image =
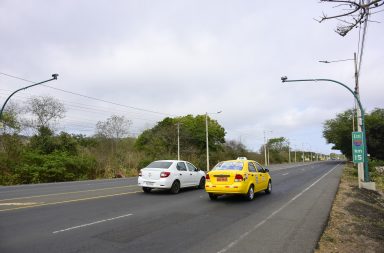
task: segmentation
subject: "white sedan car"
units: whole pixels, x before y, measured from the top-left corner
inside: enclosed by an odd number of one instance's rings
[[[179,160],[159,160],[151,163],[140,171],[138,179],[138,185],[141,186],[144,192],[149,193],[153,189],[170,189],[171,192],[175,194],[178,193],[181,188],[190,187],[197,187],[201,189],[205,189],[205,172],[198,169],[192,164],[190,162]]]

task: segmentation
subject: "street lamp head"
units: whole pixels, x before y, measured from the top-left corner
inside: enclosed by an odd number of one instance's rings
[[[281,79],[282,82],[284,82],[289,78],[286,76],[282,76]]]
[[[57,80],[57,77],[60,75],[58,74],[52,74],[53,79]]]
[[[331,63],[329,61],[325,60],[321,60],[318,62],[323,63]]]
[[[223,111],[218,111],[217,114],[221,113]]]

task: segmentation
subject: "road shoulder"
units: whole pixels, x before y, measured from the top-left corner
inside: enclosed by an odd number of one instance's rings
[[[318,244],[316,253],[331,252],[382,252],[383,248],[384,234],[384,199],[383,194],[365,189],[358,189],[357,180],[356,170],[346,164],[336,197],[334,201],[327,226]]]

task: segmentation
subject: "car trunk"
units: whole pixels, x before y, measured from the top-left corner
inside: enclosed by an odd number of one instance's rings
[[[225,185],[232,184],[234,183],[235,175],[240,173],[238,172],[240,171],[226,170],[219,170],[217,171],[213,171],[209,172],[211,182],[218,185]]]
[[[160,168],[145,168],[141,170],[142,174],[142,178],[146,180],[156,180],[160,179],[160,173],[167,170]]]

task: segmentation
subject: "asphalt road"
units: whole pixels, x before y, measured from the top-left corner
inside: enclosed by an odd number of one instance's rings
[[[274,166],[270,167],[273,185],[272,194],[258,193],[252,202],[246,202],[241,198],[230,196],[224,196],[212,202],[204,190],[186,189],[175,195],[162,191],[155,191],[147,195],[136,186],[137,178],[74,182],[4,187],[0,187],[0,252],[178,252],[243,252],[312,252],[315,247],[325,225],[340,178],[343,166],[338,160],[308,164]]]

